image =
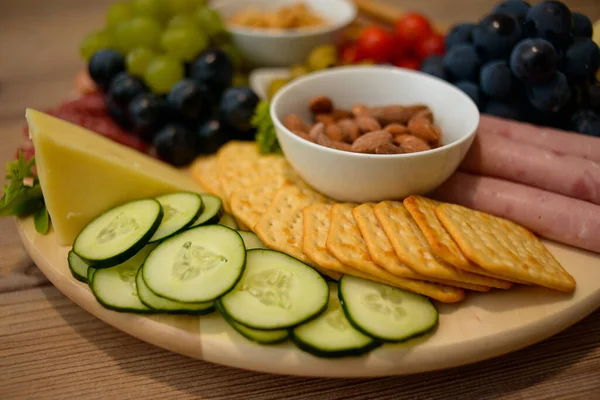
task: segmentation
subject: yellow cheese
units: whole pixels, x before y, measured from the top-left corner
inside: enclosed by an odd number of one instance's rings
[[[104,211],[123,202],[162,194],[178,190],[186,190],[198,192],[199,188],[187,174],[141,153],[116,143],[88,130],[29,108],[26,113],[30,133],[35,149],[36,166],[46,205],[55,231],[58,235],[61,245],[70,245],[85,225]]]

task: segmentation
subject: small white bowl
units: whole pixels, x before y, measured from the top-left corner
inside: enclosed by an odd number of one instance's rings
[[[311,74],[294,81],[280,90],[272,100],[270,112],[276,129],[278,139],[287,159],[307,183],[328,196],[339,201],[364,202],[403,198],[413,194],[425,194],[440,185],[456,170],[472,143],[479,123],[479,113],[477,107],[467,95],[448,83],[420,72],[393,67],[375,66],[354,66],[337,68]],[[337,108],[350,109],[355,103],[369,106],[425,104],[432,110],[436,122],[443,132],[441,147],[418,153],[387,155],[362,154],[337,150],[315,144],[301,138],[285,128],[282,122],[286,114],[293,113],[298,114],[306,121],[310,121],[309,101],[317,95],[325,95],[331,98]]]
[[[312,49],[320,45],[335,43],[341,36],[343,29],[354,20],[357,14],[356,6],[350,0],[301,0],[306,5],[328,22],[326,26],[314,28],[305,28],[292,31],[259,29],[231,24],[226,24],[234,42],[249,62],[256,66],[287,66],[304,63]],[[261,10],[276,10],[284,6],[298,3],[298,0],[225,0],[215,4],[214,8],[220,12],[226,22],[235,15],[251,7]]]

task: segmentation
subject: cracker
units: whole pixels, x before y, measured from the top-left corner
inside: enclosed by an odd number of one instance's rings
[[[275,182],[265,182],[265,183],[246,188],[235,190],[230,197],[230,205],[231,211],[235,218],[247,226],[252,230],[267,211],[277,191],[281,188],[282,184]]]
[[[419,196],[410,196],[402,202],[421,230],[431,249],[432,253],[448,263],[460,269],[479,274],[499,279],[511,279],[509,278],[500,276],[487,271],[466,258],[454,240],[446,230],[435,214],[435,208],[442,203],[434,200]]]
[[[190,172],[194,180],[196,181],[210,193],[217,196],[222,199],[224,208],[227,212],[231,211],[229,205],[222,192],[221,184],[218,178],[218,168],[216,156],[210,156],[199,158],[190,166]]]
[[[336,279],[340,277],[340,273],[324,271],[314,264],[302,251],[302,240],[303,232],[302,209],[310,205],[320,203],[327,203],[329,200],[314,190],[289,183],[285,183],[276,193],[268,209],[254,228],[255,232],[268,247],[285,253],[303,262]]]
[[[459,288],[432,283],[398,277],[388,272],[372,262],[352,215],[353,203],[335,204],[330,207],[311,207],[302,212],[308,217],[307,224],[305,224],[306,235],[311,235],[313,242],[304,242],[306,249],[314,247],[315,251],[310,251],[311,256],[316,260],[327,262],[330,268],[338,268],[340,272],[381,282],[427,296],[443,302],[453,303],[464,299],[464,291]]]
[[[219,170],[219,178],[223,191],[225,197],[230,200],[232,193],[237,190],[242,189],[256,185],[266,181],[280,181],[283,183],[291,173],[292,169],[283,156],[270,155],[251,160],[240,160],[228,163],[225,168]]]
[[[552,255],[535,235],[523,227],[511,221],[453,204],[443,204],[435,208],[435,212],[442,224],[456,242],[461,250],[467,258],[489,271],[496,274],[510,277],[560,291],[571,292],[575,289],[576,283],[573,277],[565,271],[561,265]]]
[[[392,245],[396,254],[401,261],[420,274],[435,278],[470,284],[499,288],[509,288],[511,283],[461,270],[434,256],[431,252],[428,244],[418,226],[401,202],[393,201],[384,201],[374,207],[375,214]]]

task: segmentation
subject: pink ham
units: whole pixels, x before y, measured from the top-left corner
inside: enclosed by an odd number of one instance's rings
[[[485,212],[511,220],[524,226],[540,236],[569,245],[596,252],[600,252],[600,206],[587,202],[523,185],[503,180],[457,172],[433,193],[433,197],[442,201],[454,203]]]
[[[593,137],[565,131],[507,120],[489,116],[481,115],[479,129],[480,133],[494,133],[520,142],[527,143],[536,147],[553,151],[559,154],[567,154],[595,161],[600,162],[600,138]]]
[[[506,179],[571,197],[600,204],[600,163],[570,155],[559,155],[552,151],[515,141],[483,130],[478,135],[460,168],[465,171],[483,175]]]

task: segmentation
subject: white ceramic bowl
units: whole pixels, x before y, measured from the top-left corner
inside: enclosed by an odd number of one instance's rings
[[[477,107],[466,94],[448,83],[420,72],[392,67],[375,67],[356,66],[337,68],[311,74],[294,81],[280,90],[273,99],[271,105],[271,116],[274,122],[279,142],[289,162],[310,185],[321,192],[339,201],[362,202],[401,199],[412,194],[424,194],[436,188],[456,170],[472,143],[479,123],[479,113]],[[325,95],[331,98],[337,107],[349,109],[353,104],[364,104],[370,106],[397,104],[403,105],[426,104],[432,110],[436,123],[442,128],[442,147],[418,153],[387,155],[362,154],[342,151],[321,146],[300,138],[284,127],[282,121],[287,113],[296,113],[306,120],[310,121],[309,100],[318,95]]]
[[[232,36],[234,42],[250,63],[256,66],[288,66],[299,63],[304,63],[312,49],[320,45],[335,43],[341,35],[344,28],[356,17],[357,11],[355,6],[350,0],[302,0],[305,4],[329,22],[326,26],[313,29],[301,29],[294,31],[287,31],[267,30],[228,24],[228,29]],[[224,0],[215,4],[215,9],[219,11],[226,21],[238,13],[251,7],[261,10],[275,10],[290,4],[297,4],[299,0]]]

